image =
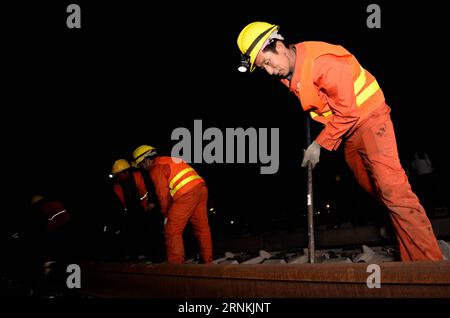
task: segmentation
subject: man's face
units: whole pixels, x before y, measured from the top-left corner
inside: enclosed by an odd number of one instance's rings
[[[278,76],[284,78],[288,76],[291,73],[289,60],[287,54],[288,50],[282,42],[277,42],[276,48],[277,54],[271,51],[264,52],[262,51],[259,52],[255,60],[255,65],[260,68],[264,69],[269,75]]]
[[[148,158],[145,158],[145,159],[140,162],[142,163],[139,163],[139,168],[145,170],[145,171],[149,171],[152,163],[154,161]]]
[[[117,180],[121,182],[124,182],[129,178],[130,174],[129,170],[125,170],[123,171],[122,171],[116,174]]]

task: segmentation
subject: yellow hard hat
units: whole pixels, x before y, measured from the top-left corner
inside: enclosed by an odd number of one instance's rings
[[[148,156],[156,154],[156,150],[154,147],[146,145],[142,145],[140,146],[134,150],[133,155],[134,160],[135,158],[134,165],[135,166],[136,166],[143,160]]]
[[[37,203],[42,200],[43,200],[43,196],[41,195],[33,195],[31,199],[31,204],[33,205]]]
[[[112,171],[111,172],[112,174],[116,174],[130,168],[131,166],[129,162],[127,160],[123,159],[119,159],[115,161],[112,167]]]
[[[237,40],[237,44],[242,54],[242,58],[241,65],[239,69],[241,72],[245,72],[247,67],[250,66],[250,72],[253,72],[255,68],[254,65],[255,60],[263,45],[273,32],[278,30],[279,26],[264,22],[253,22],[244,27],[240,33]],[[248,64],[250,65],[245,65],[245,61]]]

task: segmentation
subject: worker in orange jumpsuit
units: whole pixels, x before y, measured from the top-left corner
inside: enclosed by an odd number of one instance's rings
[[[304,110],[310,113],[312,119],[323,124],[324,128],[310,146],[305,150],[302,166],[306,166],[309,160],[313,167],[319,162],[320,149],[335,150],[344,142],[345,158],[360,185],[367,191],[380,200],[387,208],[394,226],[399,243],[401,259],[405,261],[432,260],[442,260],[442,254],[439,248],[429,220],[416,195],[411,191],[411,187],[399,159],[393,125],[390,116],[390,109],[374,76],[362,67],[354,56],[341,46],[320,42],[301,42],[295,45],[285,46],[283,37],[278,33],[279,26],[263,22],[254,22],[249,24],[240,32],[237,43],[242,54],[239,71],[244,72],[249,68],[251,72],[257,67],[278,78],[298,97]]]
[[[112,166],[111,174],[115,179],[113,189],[116,196],[119,200],[122,206],[125,211],[133,205],[137,205],[136,202],[139,202],[141,208],[145,211],[149,210],[153,207],[152,203],[148,201],[148,193],[142,174],[138,171],[130,171],[131,165],[126,159],[117,159]]]
[[[169,263],[181,264],[185,262],[184,244],[182,235],[188,220],[192,225],[194,234],[199,242],[201,262],[206,263],[212,263],[212,243],[207,211],[208,190],[203,179],[197,174],[195,170],[182,160],[177,158],[167,157],[162,156],[158,157],[155,148],[147,145],[142,145],[133,152],[133,156],[137,167],[149,172],[151,179],[154,183],[155,191],[159,201],[162,213],[166,219],[165,229],[164,231],[165,235],[167,259]]]
[[[31,210],[34,215],[36,224],[33,225],[40,231],[44,230],[43,237],[45,243],[41,246],[43,255],[46,259],[45,262],[52,262],[58,259],[66,259],[70,257],[73,241],[73,222],[70,214],[61,201],[52,199],[41,195],[33,195],[31,199]],[[38,241],[39,237],[34,240]]]
[[[116,206],[120,212],[119,221],[121,229],[118,243],[118,254],[124,257],[130,257],[134,259],[141,260],[160,250],[155,239],[156,237],[150,238],[150,236],[155,236],[157,233],[151,233],[150,228],[151,223],[150,214],[154,206],[146,186],[143,176],[140,171],[133,171],[129,162],[125,159],[118,159],[113,164],[111,172],[113,179],[113,190],[115,195],[118,200]]]

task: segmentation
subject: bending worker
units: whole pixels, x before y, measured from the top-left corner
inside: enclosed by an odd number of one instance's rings
[[[154,184],[156,194],[160,203],[161,211],[167,220],[165,231],[166,250],[168,262],[181,264],[185,262],[184,244],[182,235],[188,220],[192,225],[194,234],[199,243],[201,261],[204,263],[212,263],[212,243],[210,229],[208,222],[207,209],[208,191],[204,181],[196,172],[195,170],[182,160],[177,158],[158,156],[155,148],[147,145],[143,145],[134,150],[133,155],[136,166],[148,172]]]
[[[138,205],[145,211],[150,210],[148,199],[148,192],[143,177],[139,171],[130,171],[131,167],[130,163],[124,159],[118,159],[113,164],[111,173],[114,177],[113,189],[116,196],[119,200],[123,209],[126,211],[129,209],[139,209]]]
[[[124,257],[128,255],[135,259],[140,259],[146,256],[148,250],[147,246],[155,244],[149,239],[148,226],[148,215],[154,205],[149,198],[149,194],[143,177],[140,171],[133,171],[129,162],[124,159],[118,159],[113,164],[111,172],[113,176],[113,190],[117,199],[116,210],[120,210],[121,236],[119,254]],[[152,245],[152,249],[156,248]]]
[[[298,97],[304,110],[310,113],[312,119],[323,124],[323,129],[312,144],[305,151],[302,166],[304,168],[309,160],[314,168],[319,161],[321,147],[331,151],[335,150],[343,143],[346,160],[360,185],[384,204],[388,210],[395,229],[400,249],[400,256],[403,261],[432,260],[442,260],[442,254],[439,248],[429,220],[417,197],[412,191],[399,159],[393,125],[390,116],[390,108],[385,102],[384,95],[374,76],[362,67],[354,56],[343,47],[322,42],[301,42],[295,45],[285,45],[283,37],[278,33],[279,26],[263,22],[254,22],[247,25],[239,34],[237,43],[242,55],[239,71],[253,70],[257,67],[278,78]]]

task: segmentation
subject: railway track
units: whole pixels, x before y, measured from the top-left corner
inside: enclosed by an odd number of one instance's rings
[[[379,264],[380,274],[380,288],[369,288],[368,281],[372,272],[368,268],[369,263],[277,264],[214,264],[210,265],[192,264],[177,265],[171,264],[122,263],[88,262],[80,264],[82,273],[82,284],[81,293],[88,297],[127,298],[393,298],[450,298],[450,261],[438,262],[386,262]]]

